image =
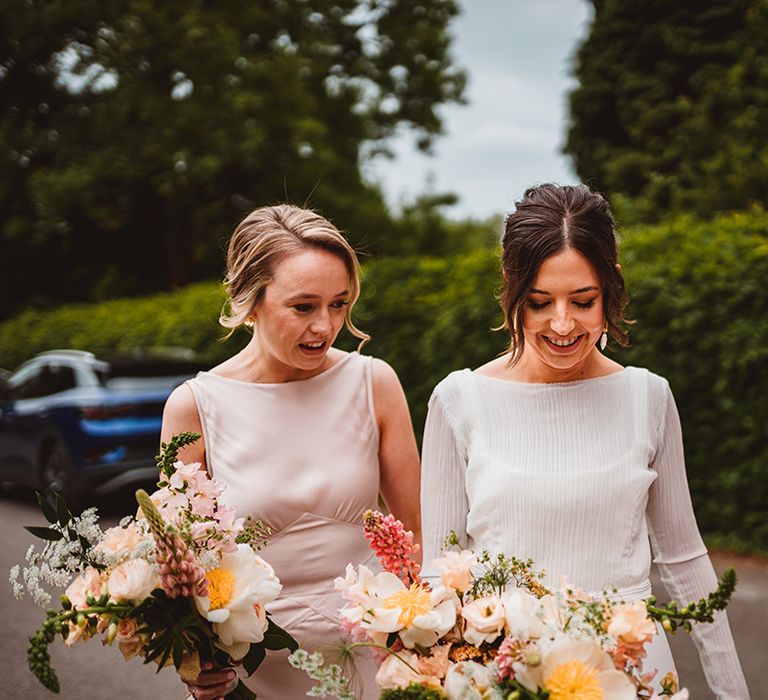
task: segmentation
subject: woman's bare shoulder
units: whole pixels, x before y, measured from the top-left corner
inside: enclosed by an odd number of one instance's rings
[[[178,386],[169,396],[164,407],[162,425],[162,434],[161,439],[166,440],[176,433],[189,431],[200,432],[202,427],[197,404],[192,389],[185,383]]]

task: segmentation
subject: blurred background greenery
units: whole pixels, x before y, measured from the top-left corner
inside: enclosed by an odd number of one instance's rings
[[[0,151],[6,155],[0,173],[0,365],[9,369],[41,350],[65,346],[97,352],[155,346],[188,346],[213,363],[235,352],[247,339],[240,333],[224,343],[217,319],[224,297],[219,284],[225,241],[245,211],[278,200],[309,204],[334,221],[364,255],[364,292],[357,321],[374,336],[368,351],[389,361],[400,374],[420,433],[430,390],[451,370],[480,364],[504,347],[504,336],[489,330],[501,320],[493,295],[498,284],[497,246],[501,216],[456,222],[445,214],[457,194],[428,191],[415,194],[395,212],[361,171],[401,127],[415,132],[419,147],[427,150],[443,128],[440,108],[464,101],[466,77],[451,50],[451,25],[460,7],[451,0],[204,2],[6,0],[0,7]],[[764,0],[635,0],[593,0],[593,20],[574,58],[565,149],[580,179],[609,195],[620,223],[623,263],[632,299],[633,347],[616,353],[618,361],[647,367],[669,378],[682,415],[692,490],[702,529],[711,544],[768,552],[768,410],[764,396],[768,380],[768,215],[768,2]]]

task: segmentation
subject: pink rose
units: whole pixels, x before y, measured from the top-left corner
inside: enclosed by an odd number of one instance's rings
[[[108,583],[108,588],[111,598],[116,601],[124,600],[135,601],[146,599],[154,589],[160,587],[160,580],[155,568],[143,559],[133,559],[125,562],[116,567],[109,576]]]
[[[96,598],[100,597],[101,587],[101,582],[99,572],[95,569],[89,567],[73,581],[70,584],[65,593],[76,609],[83,609],[87,607],[86,599],[86,595],[89,591]]]

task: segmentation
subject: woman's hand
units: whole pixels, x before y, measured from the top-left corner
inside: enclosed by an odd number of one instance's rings
[[[228,668],[217,670],[213,670],[213,663],[207,662],[203,664],[202,671],[194,681],[187,684],[191,697],[197,700],[217,700],[223,698],[234,690],[238,684],[238,680],[234,669]]]

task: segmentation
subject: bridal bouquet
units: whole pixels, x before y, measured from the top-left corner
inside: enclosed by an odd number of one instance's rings
[[[697,604],[656,606],[654,599],[615,603],[609,596],[595,598],[564,583],[556,590],[547,589],[532,562],[512,557],[454,549],[432,563],[440,573],[439,581],[423,581],[411,557],[415,550],[411,536],[395,518],[369,511],[365,516],[365,533],[384,570],[375,574],[365,566],[347,566],[346,575],[335,583],[346,602],[340,612],[341,626],[356,641],[350,646],[371,646],[381,662],[375,679],[383,699],[516,700],[632,700],[657,697],[649,686],[656,672],[645,673],[642,667],[645,649],[657,632],[656,620],[668,629],[689,628],[694,621],[711,621],[714,610],[724,608],[735,584],[735,574],[729,569],[715,592]],[[313,694],[352,699],[338,667],[324,667],[322,658],[299,649],[290,661],[320,682]],[[661,695],[683,700],[689,695],[678,688],[675,677],[663,678]],[[446,545],[458,546],[455,534]]]
[[[185,464],[175,459],[180,448],[200,438],[195,433],[181,433],[164,446],[158,461],[160,479],[155,493],[137,492],[137,516],[128,518],[102,533],[94,507],[74,517],[58,495],[54,506],[38,494],[38,502],[51,527],[27,527],[30,532],[46,541],[41,552],[30,546],[23,571],[19,565],[12,568],[10,579],[17,599],[26,589],[40,605],[48,605],[52,597],[41,583],[64,589],[59,610],[48,609],[42,626],[31,639],[28,648],[28,667],[46,688],[58,693],[59,683],[51,665],[47,647],[59,635],[68,647],[100,634],[105,645],[116,643],[125,658],[143,657],[144,663],[156,662],[159,669],[172,663],[184,681],[196,679],[203,662],[210,661],[218,669],[240,660],[249,675],[259,666],[267,650],[296,649],[295,641],[267,616],[264,605],[278,597],[282,587],[271,566],[256,554],[268,532],[260,523],[250,523],[235,517],[233,509],[217,503],[224,487],[209,476],[200,464]],[[256,697],[241,681],[230,698],[251,699]]]

